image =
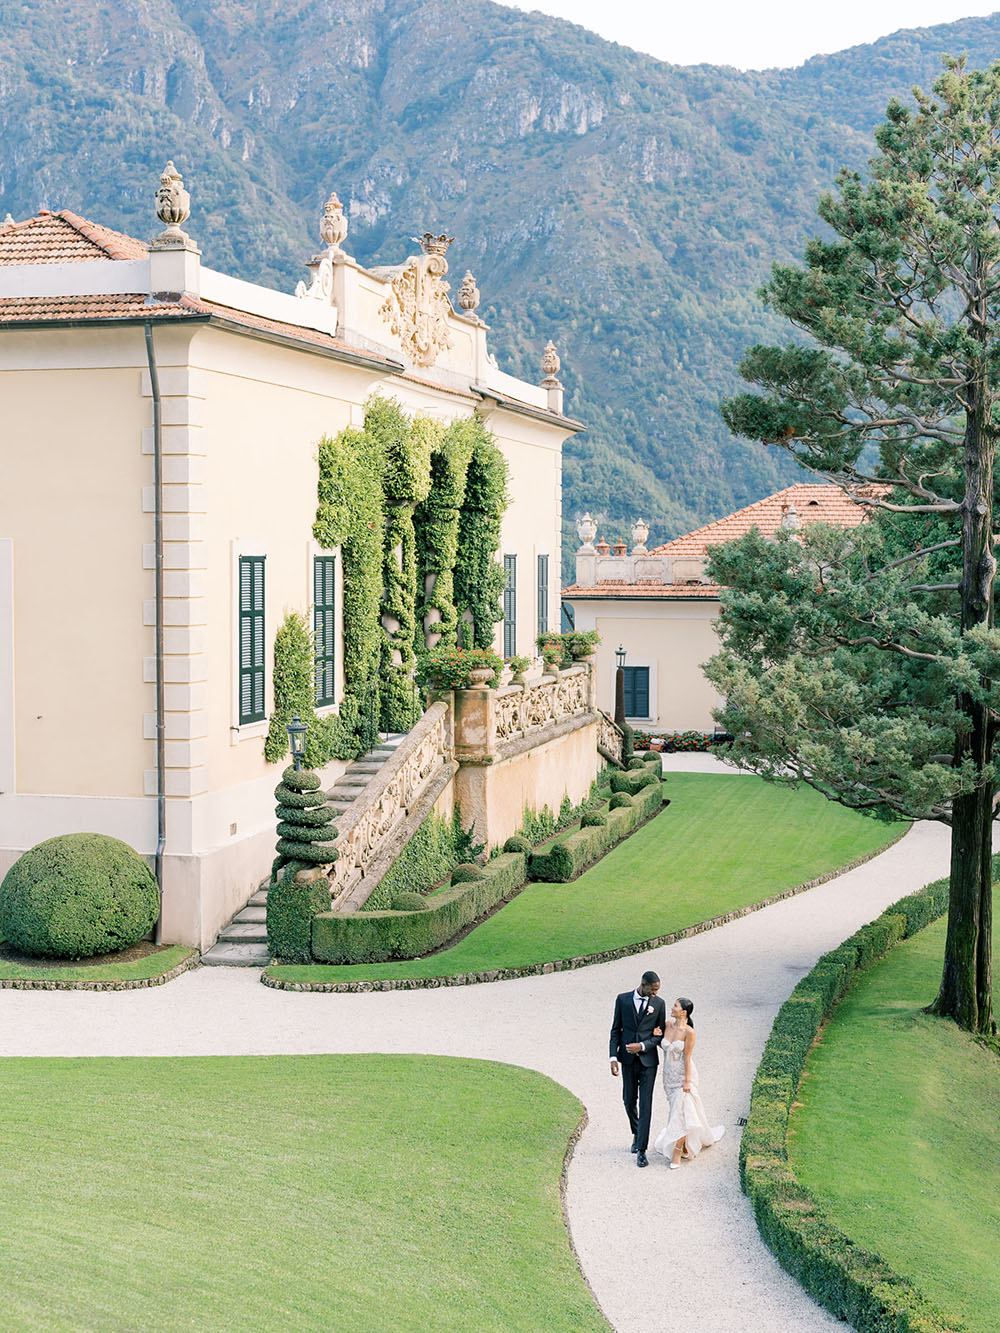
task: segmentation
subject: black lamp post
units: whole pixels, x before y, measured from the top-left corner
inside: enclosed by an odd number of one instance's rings
[[[625,707],[624,674],[626,655],[623,645],[619,645],[616,651],[615,706],[614,722],[619,728],[624,729],[625,725]]]
[[[295,771],[301,770],[305,751],[305,734],[308,729],[307,724],[301,722],[296,711],[291,722],[286,727],[289,737],[291,753]]]

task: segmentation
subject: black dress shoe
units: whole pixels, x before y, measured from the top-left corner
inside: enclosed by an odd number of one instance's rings
[[[638,1151],[637,1141],[634,1138],[631,1146],[630,1151],[633,1154],[637,1153]]]
[[[641,1150],[637,1150],[637,1166],[641,1168],[648,1166],[648,1159],[645,1152]]]

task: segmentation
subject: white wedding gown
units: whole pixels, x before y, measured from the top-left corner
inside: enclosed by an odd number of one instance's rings
[[[663,1063],[662,1070],[663,1086],[669,1102],[669,1114],[667,1126],[657,1135],[653,1145],[654,1149],[664,1155],[671,1156],[678,1138],[686,1137],[685,1156],[696,1156],[702,1148],[717,1142],[726,1131],[723,1125],[710,1126],[697,1087],[697,1071],[692,1060],[691,1071],[691,1091],[685,1094],[682,1089],[685,1080],[684,1039],[662,1044]]]

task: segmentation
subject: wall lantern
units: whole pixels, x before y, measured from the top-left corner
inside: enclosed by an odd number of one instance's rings
[[[307,724],[301,722],[296,711],[293,715],[293,719],[286,727],[289,736],[290,748],[295,770],[300,771],[305,751],[305,735],[308,729]]]

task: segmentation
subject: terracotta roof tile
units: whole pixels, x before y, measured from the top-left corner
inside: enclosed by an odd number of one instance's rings
[[[854,502],[837,485],[816,483],[797,483],[723,518],[656,548],[650,554],[686,557],[703,557],[711,547],[744,535],[756,526],[764,536],[772,536],[780,529],[783,504],[794,504],[801,523],[818,522],[844,527],[853,527],[864,521],[866,510]]]
[[[22,265],[141,259],[146,257],[149,248],[141,241],[87,220],[65,209],[56,214],[43,209],[38,215],[21,222],[0,226],[0,265]]]
[[[592,588],[574,584],[563,589],[563,596],[574,599],[607,599],[611,598],[640,599],[669,599],[690,600],[719,599],[720,587],[714,584],[672,584],[654,583],[648,580],[636,584],[601,582]]]

